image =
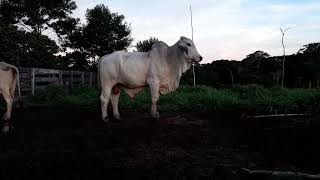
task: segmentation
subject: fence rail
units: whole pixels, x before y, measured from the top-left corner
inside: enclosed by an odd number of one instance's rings
[[[20,79],[20,88],[22,96],[31,95],[29,94],[34,94],[37,89],[42,89],[50,85],[57,85],[62,86],[67,89],[73,88],[74,86],[82,84],[86,84],[92,86],[97,84],[97,72],[88,72],[68,70],[60,70],[48,69],[32,68],[18,67]],[[16,87],[16,91],[18,90]]]

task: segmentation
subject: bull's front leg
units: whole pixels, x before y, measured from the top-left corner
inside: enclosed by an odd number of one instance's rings
[[[160,118],[159,114],[157,110],[157,102],[159,99],[159,83],[152,83],[148,86],[150,86],[150,90],[152,102],[151,109],[151,115],[152,117],[157,119]]]

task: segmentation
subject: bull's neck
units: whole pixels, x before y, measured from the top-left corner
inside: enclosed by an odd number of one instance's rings
[[[171,73],[175,78],[177,85],[179,85],[179,82],[182,75],[185,72],[190,68],[190,64],[184,59],[184,55],[182,51],[180,49],[177,44],[172,45],[174,46],[169,47],[168,54],[167,62]]]

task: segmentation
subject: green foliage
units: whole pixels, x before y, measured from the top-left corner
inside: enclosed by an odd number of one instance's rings
[[[84,51],[88,53],[91,57],[95,58],[96,56],[100,57],[118,50],[123,50],[127,48],[133,40],[130,38],[131,31],[129,25],[125,21],[125,17],[117,13],[111,12],[106,6],[102,5],[97,5],[92,9],[88,9],[86,14],[87,24],[81,26],[76,28],[73,33],[68,36],[66,41],[64,45],[67,47],[73,48],[80,51]]]
[[[89,61],[85,52],[75,51],[73,53],[69,53],[66,55],[66,59],[68,59],[70,63],[72,69],[77,70],[85,71],[89,71],[90,70],[90,66]]]
[[[34,67],[51,68],[55,68],[56,62],[56,58],[53,54],[57,53],[59,48],[53,40],[51,40],[46,36],[39,34],[31,32],[26,32],[17,30],[15,26],[0,26],[0,61],[4,61],[18,66]]]
[[[131,31],[129,25],[125,21],[125,16],[120,14],[111,12],[106,6],[102,5],[97,5],[92,9],[88,9],[86,15],[87,21],[87,25],[83,29],[83,33],[88,44],[88,50],[91,54],[92,57],[96,56],[100,57],[118,50],[123,50],[127,48],[132,41],[132,37],[131,39],[130,36]]]
[[[163,112],[182,111],[203,111],[226,110],[224,109],[247,112],[259,113],[293,113],[318,112],[320,105],[320,91],[317,89],[300,89],[264,88],[258,85],[251,85],[249,86],[236,86],[235,88],[221,89],[217,89],[206,86],[198,86],[194,87],[188,86],[181,86],[174,92],[160,96],[158,104],[159,111]],[[97,108],[99,93],[95,87],[80,86],[70,91],[68,94],[61,88],[57,87],[49,87],[45,90],[37,91],[35,95],[30,97],[27,101],[33,104],[64,105],[74,105],[83,106],[92,109]],[[149,89],[147,88],[139,94],[132,100],[122,91],[119,102],[120,109],[134,109],[138,108],[148,112],[150,109],[151,101]]]
[[[247,55],[245,59],[243,59],[243,61],[248,62],[252,62],[259,61],[263,59],[265,59],[271,56],[266,52],[265,52],[258,50],[259,51],[255,51],[255,52],[248,55]]]
[[[66,105],[76,105],[91,108],[95,108],[98,101],[98,92],[95,87],[90,87],[86,85],[81,85],[77,87],[76,87],[68,92],[63,88],[59,86],[49,86],[44,89],[37,90],[34,95],[29,96],[25,101],[25,102],[27,106],[38,105],[47,105],[51,106]]]
[[[139,52],[149,52],[147,51],[151,50],[153,44],[159,41],[158,38],[152,37],[149,38],[149,39],[141,41],[138,41],[135,47],[136,47]]]
[[[97,60],[97,57],[101,57],[104,55],[120,50],[125,50],[131,43],[133,39],[130,36],[131,31],[129,25],[125,21],[124,15],[114,13],[109,10],[107,6],[101,5],[97,5],[92,9],[88,9],[86,15],[87,24],[81,26],[77,26],[71,33],[67,35],[65,40],[63,44],[64,47],[68,47],[73,49],[76,51],[69,53],[69,57],[73,58],[71,66],[75,69],[88,70],[91,64],[89,64],[87,60],[90,58]]]
[[[304,55],[312,56],[313,57],[318,57],[319,59],[320,53],[320,43],[309,43],[311,44],[304,45],[303,48],[298,51],[298,53],[300,53]]]
[[[40,34],[44,30],[50,28],[58,28],[57,24],[62,24],[59,22],[71,23],[73,18],[69,16],[76,7],[77,7],[75,2],[71,0],[49,0],[51,1],[43,0],[2,0],[0,3],[0,23],[7,25],[12,25],[18,23],[24,28],[28,30]],[[58,34],[61,31],[57,31]]]
[[[0,5],[0,61],[4,61],[18,66],[33,67],[50,68],[69,69],[70,61],[64,58],[55,55],[60,50],[57,44],[46,35],[42,35],[42,31],[51,28],[60,38],[61,41],[64,36],[71,33],[80,19],[75,19],[70,16],[73,10],[76,9],[76,5],[74,1],[70,0],[52,0],[48,1],[44,0],[1,0]]]
[[[261,51],[257,51],[249,55],[241,61],[229,60],[222,60],[212,61],[212,63],[198,65],[195,67],[196,79],[197,84],[203,84],[215,87],[232,87],[231,75],[233,76],[234,84],[244,85],[253,84],[258,84],[267,87],[272,87],[277,86],[280,84],[282,76],[282,57],[278,57],[276,56],[270,57],[268,53]],[[286,56],[285,68],[285,86],[289,88],[299,88],[320,87],[320,47],[319,43],[313,43],[306,45],[296,54]],[[183,84],[187,84],[191,85],[193,81],[192,68],[182,77],[181,82]]]
[[[132,42],[130,25],[125,20],[124,15],[113,12],[106,6],[102,4],[87,10],[86,15],[86,24],[80,24],[80,19],[72,17],[72,13],[77,7],[75,1],[71,0],[0,0],[0,61],[4,61],[19,66],[79,70],[88,71],[96,70],[96,63],[98,58],[104,55],[119,50],[125,50]],[[236,85],[258,84],[267,87],[278,86],[282,76],[282,57],[275,56],[271,57],[268,53],[258,50],[246,56],[242,61],[228,60],[218,60],[211,63],[198,65],[195,68],[197,84],[202,84],[222,88],[233,86],[231,78]],[[286,56],[285,68],[285,77],[284,82],[286,87],[303,88],[310,87],[320,87],[320,43],[316,42],[305,45],[295,54]],[[137,51],[146,52],[150,50],[154,42],[158,41],[156,37],[152,37],[143,41],[139,41],[136,45]],[[47,36],[40,34],[47,29],[52,29],[58,35],[61,45],[60,49],[57,44]],[[191,69],[185,74],[181,80],[182,84],[193,84],[193,74]],[[60,51],[65,52],[67,56],[55,56]],[[72,52],[65,50],[68,48],[72,49]]]
[[[79,18],[74,18],[69,16],[65,16],[67,17],[58,21],[53,22],[51,25],[52,29],[53,28],[60,39],[60,41],[64,41],[64,38],[69,35],[73,33],[75,30],[77,25],[79,24],[80,20]]]
[[[26,103],[39,104],[46,103],[44,104],[49,104],[49,105],[53,103],[54,105],[55,100],[62,99],[66,96],[66,92],[64,91],[63,87],[59,86],[49,86],[44,89],[40,89],[35,91],[35,95],[32,95],[27,99]]]

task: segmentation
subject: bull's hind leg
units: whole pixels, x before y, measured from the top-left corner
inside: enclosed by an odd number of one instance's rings
[[[4,126],[2,130],[3,133],[5,133],[9,132],[12,127],[9,121],[10,121],[11,117],[12,106],[13,104],[13,99],[10,95],[9,91],[4,91],[3,94],[3,96],[6,102],[7,109],[5,114],[3,118],[4,122]]]
[[[115,86],[113,89],[113,91],[111,95],[111,101],[113,109],[113,112],[115,119],[119,120],[121,119],[120,116],[118,109],[118,105],[121,89],[120,91],[119,87]]]
[[[102,88],[101,95],[100,94],[101,105],[102,115],[102,119],[106,122],[110,121],[109,120],[107,112],[108,105],[110,97],[111,92],[111,88]]]

